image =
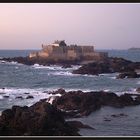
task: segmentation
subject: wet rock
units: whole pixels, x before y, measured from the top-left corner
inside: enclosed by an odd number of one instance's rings
[[[80,135],[76,132],[78,131],[77,128],[70,125],[64,120],[63,113],[59,110],[55,108],[55,107],[44,101],[40,101],[30,107],[24,106],[25,107],[14,106],[10,109],[8,109],[2,112],[2,114],[0,117],[0,135],[13,136],[19,136],[17,135],[24,136],[69,136],[75,136]]]
[[[95,63],[91,63],[84,65],[78,69],[73,71],[72,73],[75,74],[84,74],[97,75],[103,73],[111,73],[111,70],[109,69],[109,65],[103,62],[98,63],[100,62],[93,62]]]
[[[129,72],[125,72],[121,73],[117,76],[117,79],[132,78],[140,78],[140,75],[133,71]]]
[[[108,58],[109,59],[103,61],[99,61],[83,65],[83,66],[78,69],[73,71],[73,74],[85,74],[96,75],[104,73],[108,73],[121,72],[133,72],[137,69],[140,69],[140,62],[134,62],[126,60],[122,58],[115,58],[112,57]]]
[[[135,105],[135,100],[132,100],[134,99],[130,96],[132,95],[126,94],[122,95],[119,97],[119,102],[124,106],[128,106]]]
[[[10,98],[9,97],[8,95],[6,95],[2,97],[6,98]]]
[[[48,93],[49,95],[49,92],[47,91],[43,91],[43,93]]]
[[[61,67],[64,68],[71,68],[73,67],[69,64],[65,64]]]
[[[35,98],[31,95],[30,95],[25,98],[28,99]]]
[[[134,100],[133,99],[130,94],[126,94],[119,96],[118,97],[115,93],[109,92],[105,92],[101,91],[97,92],[88,92],[84,93],[81,91],[69,91],[71,92],[67,92],[60,97],[56,98],[53,102],[52,104],[64,112],[65,112],[65,117],[78,117],[87,116],[93,112],[99,109],[103,106],[108,106],[120,108],[127,106],[137,105],[140,104],[140,99]]]
[[[31,94],[29,92],[25,92],[24,94]]]
[[[62,95],[66,93],[64,89],[62,88],[59,89],[53,92],[47,93],[50,94],[55,94],[53,95],[57,94],[61,94]]]
[[[111,121],[111,119],[105,118],[104,117],[104,121]]]
[[[69,92],[58,98],[57,100],[53,101],[53,104],[58,107],[57,108],[65,110],[67,112],[67,116],[69,113],[70,115],[74,114],[73,118],[74,117],[78,117],[78,116],[80,117],[85,115],[89,115],[91,112],[96,110],[101,107],[101,105],[98,98],[91,93],[86,93],[86,94],[82,92],[78,92],[76,91],[74,92]],[[71,110],[76,110],[76,112],[74,111],[72,112]]]
[[[135,90],[139,93],[140,93],[140,87]]]
[[[22,96],[18,96],[14,99],[23,99],[23,97]]]
[[[110,116],[112,117],[125,117],[129,116],[123,113],[119,113],[121,114],[114,114]]]

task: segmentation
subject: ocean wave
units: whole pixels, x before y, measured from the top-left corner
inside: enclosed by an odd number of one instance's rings
[[[58,71],[56,72],[49,72],[48,75],[52,75],[63,76],[75,76],[73,77],[78,76],[80,76],[83,77],[81,76],[86,77],[93,77],[91,78],[95,77],[99,77],[96,75],[82,74],[73,74],[72,72],[66,71]]]
[[[2,88],[1,87],[0,92],[4,94],[0,94],[0,100],[4,100],[9,102],[10,100],[10,105],[12,102],[12,105],[25,105],[30,106],[37,102],[41,99],[47,99],[47,102],[52,103],[52,102],[56,96],[61,96],[61,94],[58,94],[60,93],[53,95],[55,94],[51,94],[51,92],[54,92],[61,88],[63,88],[66,92],[75,91],[79,91],[79,90],[86,93],[87,92],[94,92],[98,91],[96,92],[102,91],[107,92],[111,92],[111,90],[110,89],[96,90],[90,89],[74,88],[55,87],[47,88],[37,88],[33,89],[29,88],[11,88],[5,87],[7,88]],[[113,93],[115,93],[119,96],[125,93],[137,94],[136,89],[132,89],[128,91],[119,92],[121,91],[115,92]],[[29,95],[33,96],[33,98],[31,99],[26,99]],[[17,99],[15,98],[19,96],[22,96],[23,99],[21,100],[22,99]],[[9,96],[8,98],[4,98],[4,96]]]
[[[136,88],[132,88],[132,89],[124,91],[119,92],[121,91],[114,92],[119,96],[125,94],[125,93],[130,94],[135,94],[133,95],[138,94],[139,96],[139,94],[136,90]]]
[[[76,75],[71,73],[71,72],[66,71],[66,72],[61,71],[59,72],[51,72],[47,74],[49,75],[53,75],[66,76],[76,76]]]
[[[4,98],[2,97],[4,96],[0,95],[0,100]]]
[[[24,65],[15,61],[8,62],[3,60],[0,60],[0,64],[4,64],[13,65]]]
[[[55,70],[71,70],[78,69],[80,67],[82,67],[77,65],[72,65],[72,68],[62,68],[62,66],[55,65],[45,66],[37,64],[34,64],[32,67],[36,69],[42,69]]]
[[[140,81],[138,81],[137,84],[140,84]]]
[[[109,73],[102,73],[104,74],[99,74],[99,76],[109,76],[111,74]]]
[[[94,77],[98,77],[98,75],[94,75],[84,74],[75,74],[79,76],[92,77],[93,78]]]
[[[99,74],[99,76],[104,76],[111,79],[116,79],[116,75],[117,77],[118,73],[105,73],[103,74]]]
[[[6,63],[6,61],[2,60],[0,60],[0,63]]]
[[[40,88],[36,89],[24,88],[12,88],[8,87],[10,88],[1,88],[0,91],[2,94],[0,94],[0,100],[3,100],[3,98],[6,102],[6,99],[9,103],[9,101],[14,105],[25,105],[30,106],[37,102],[41,99],[48,99],[49,97],[56,96],[62,96],[59,94],[54,95],[49,93],[55,91],[59,88]],[[29,95],[33,96],[33,98],[31,99],[26,99]],[[22,98],[22,100],[18,99],[15,98],[21,96]],[[8,96],[8,98],[4,98],[4,96]],[[9,107],[11,107],[10,105]]]

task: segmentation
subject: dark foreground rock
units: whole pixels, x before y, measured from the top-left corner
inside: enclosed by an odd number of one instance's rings
[[[66,117],[79,117],[86,116],[95,111],[99,109],[103,106],[119,107],[119,108],[127,106],[137,105],[140,104],[140,98],[139,96],[134,99],[129,94],[125,94],[120,96],[118,96],[114,93],[110,92],[102,92],[104,91],[96,92],[88,92],[84,93],[81,91],[72,91],[70,92],[66,92],[60,97],[55,98],[55,100],[53,100],[52,104],[64,112]]]
[[[35,135],[35,136],[39,135],[52,136],[73,136],[80,135],[77,133],[78,129],[78,128],[72,125],[71,125],[64,120],[63,113],[59,110],[57,109],[53,106],[43,100],[42,100],[39,102],[30,107],[24,106],[25,107],[13,106],[12,109],[8,109],[2,112],[2,114],[0,117],[0,135],[12,136],[15,135],[15,136],[19,135],[24,136],[24,135],[31,136]]]
[[[25,107],[14,106],[10,109],[3,111],[1,116],[0,117],[0,135],[13,136],[13,135],[18,136],[18,135],[25,136],[23,135],[30,136],[38,136],[42,135],[49,136],[76,136],[80,134],[78,134],[79,128],[82,128],[95,129],[87,125],[77,121],[65,121],[65,118],[69,118],[86,116],[99,109],[103,106],[108,106],[120,108],[127,106],[138,105],[140,104],[140,98],[139,94],[134,100],[131,96],[133,95],[126,94],[119,96],[112,92],[106,92],[102,91],[96,92],[91,92],[73,91],[67,92],[63,89],[60,89],[53,93],[54,95],[62,92],[61,96],[57,96],[51,100],[52,105],[48,103],[47,104],[48,99],[43,99],[36,103],[30,107],[24,106]],[[125,117],[126,115],[122,113],[117,115],[112,115],[112,117]],[[110,121],[112,120],[106,119],[103,121]]]
[[[108,58],[107,60],[98,62],[95,62],[84,65],[78,69],[73,71],[73,74],[84,74],[97,75],[103,73],[108,73],[121,72],[119,73],[126,72],[133,72],[138,69],[140,69],[140,62],[134,62],[126,60],[122,58]]]

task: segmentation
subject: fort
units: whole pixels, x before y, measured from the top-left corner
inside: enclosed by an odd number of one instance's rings
[[[88,46],[74,45],[67,45],[65,42],[65,40],[60,40],[62,41],[55,40],[54,43],[47,45],[43,45],[42,43],[42,50],[30,53],[29,56],[30,59],[42,59],[49,60],[60,61],[58,60],[72,61],[74,60],[81,61],[85,62],[96,61],[104,60],[108,58],[108,53],[104,52],[95,52],[94,50],[94,46]]]

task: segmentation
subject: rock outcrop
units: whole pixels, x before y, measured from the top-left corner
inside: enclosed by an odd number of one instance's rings
[[[136,69],[140,69],[140,62],[133,62],[126,60],[122,58],[107,58],[109,59],[105,61],[95,62],[84,65],[78,69],[73,71],[73,74],[84,74],[97,75],[103,73],[111,73],[118,72],[122,73],[123,72],[134,72]]]
[[[69,60],[61,60],[57,61],[53,60],[41,59],[37,58],[39,59],[35,58],[37,59],[31,59],[28,57],[14,57],[12,58],[2,58],[0,59],[1,61],[12,62],[16,62],[27,65],[32,65],[37,64],[45,66],[48,65],[59,65],[63,67],[63,68],[67,68],[69,67],[70,69],[71,65],[76,65],[80,62],[79,61]]]
[[[112,72],[110,68],[109,69],[109,64],[103,63],[105,62],[101,62],[99,63],[96,62],[92,63],[86,64],[81,67],[77,70],[75,70],[74,69],[73,74],[84,74],[97,75],[103,73],[111,73]]]
[[[79,117],[86,116],[95,111],[99,109],[103,106],[121,107],[129,106],[133,105],[137,105],[140,104],[140,97],[137,97],[135,101],[129,94],[125,94],[120,96],[118,96],[114,93],[110,92],[102,92],[104,91],[96,92],[87,92],[85,93],[81,91],[72,91],[68,92],[65,92],[65,94],[63,93],[64,94],[60,97],[58,97],[51,103],[59,109],[63,111],[66,117]]]
[[[118,75],[117,78],[118,79],[131,78],[140,78],[140,74],[135,73],[137,72],[131,71],[129,72],[123,72]]]
[[[65,136],[80,135],[77,133],[78,129],[77,128],[71,125],[64,120],[63,113],[59,110],[57,109],[53,106],[43,100],[40,101],[30,107],[24,106],[25,107],[13,106],[12,109],[8,109],[2,112],[2,114],[0,117],[0,135],[13,136],[13,135],[16,136],[20,135],[23,136],[36,136],[40,135],[53,136]]]
[[[63,89],[60,89],[55,92],[53,92],[54,95],[59,93],[62,96],[57,96],[52,100],[50,105],[47,101],[50,101],[47,99],[43,99],[36,103],[30,107],[24,106],[25,107],[14,106],[10,109],[5,110],[3,111],[1,116],[0,117],[0,135],[13,136],[13,135],[18,136],[44,136],[42,135],[49,136],[74,136],[78,135],[79,128],[83,128],[94,129],[94,128],[76,121],[65,121],[65,118],[69,118],[87,116],[93,112],[99,109],[103,106],[119,107],[120,108],[127,106],[138,105],[140,104],[140,98],[139,94],[134,100],[131,96],[131,94],[126,94],[119,96],[112,92],[106,92],[102,91],[96,92],[92,92],[72,91],[67,92]],[[111,120],[105,119],[105,121],[109,121]],[[118,115],[121,116],[125,116],[122,114]]]

